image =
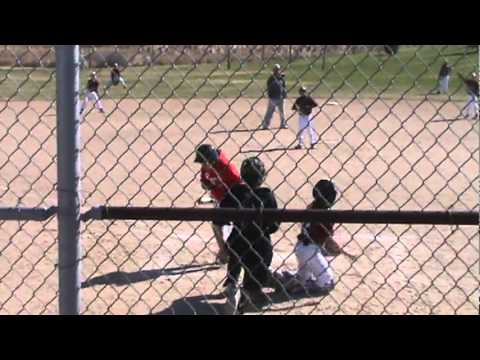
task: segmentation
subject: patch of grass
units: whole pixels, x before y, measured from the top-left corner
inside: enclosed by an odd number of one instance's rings
[[[271,59],[266,63],[253,62],[243,63],[232,61],[230,70],[226,69],[226,64],[166,65],[150,67],[129,67],[123,73],[129,87],[128,94],[120,87],[113,87],[109,96],[113,98],[165,98],[170,97],[187,98],[198,97],[202,98],[223,97],[229,98],[242,97],[256,98],[264,96],[266,81],[271,72],[271,66],[277,62],[285,67],[287,84],[290,96],[297,96],[297,90],[300,84],[307,86],[318,97],[368,97],[397,98],[401,96],[408,98],[424,97],[435,88],[439,69],[445,58],[454,66],[454,72],[450,84],[450,93],[454,100],[465,99],[465,92],[456,72],[467,74],[478,69],[478,52],[466,52],[466,46],[402,46],[397,56],[389,57],[376,53],[361,53],[350,55],[327,56],[323,69],[321,57],[314,59],[301,59],[290,62],[279,59]],[[13,67],[0,69],[0,100],[51,100],[55,98],[55,72],[51,69],[30,69]],[[103,87],[109,79],[109,69],[96,69]],[[90,70],[83,70],[81,74],[81,84],[84,88]]]

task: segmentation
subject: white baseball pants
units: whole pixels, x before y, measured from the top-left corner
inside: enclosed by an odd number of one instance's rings
[[[304,137],[305,131],[309,131],[308,132],[310,136],[310,140],[312,145],[316,144],[318,141],[318,136],[313,126],[313,120],[311,115],[300,115],[299,118],[299,131],[297,137],[299,145],[303,146],[304,144]]]
[[[469,94],[469,99],[467,103],[464,108],[463,112],[462,112],[465,117],[472,118],[472,119],[478,117],[479,113],[479,108],[478,97],[473,94]]]
[[[304,285],[309,281],[313,281],[319,288],[328,288],[334,281],[334,274],[330,267],[328,262],[322,254],[320,247],[314,244],[306,245],[298,243],[295,248],[295,254],[298,264],[298,271],[296,275],[297,279]]]
[[[81,111],[79,112],[83,113],[83,112],[90,101],[93,101],[96,108],[99,110],[103,111],[103,105],[97,93],[95,92],[88,92],[85,94],[85,98],[82,104]]]

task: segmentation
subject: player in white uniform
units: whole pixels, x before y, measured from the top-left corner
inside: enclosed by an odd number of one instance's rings
[[[438,77],[438,89],[436,93],[437,94],[447,94],[448,92],[449,86],[450,76],[452,69],[452,67],[447,63],[449,62],[444,62],[444,63],[441,68]]]
[[[125,90],[127,87],[125,79],[121,76],[121,74],[118,63],[114,63],[113,67],[110,74],[110,79],[105,88],[105,92],[108,94],[109,89],[113,86],[116,86],[120,84],[122,85]]]
[[[298,146],[297,144],[296,149],[301,149],[304,145],[304,135],[305,131],[308,131],[310,136],[311,148],[314,148],[318,141],[318,136],[316,130],[314,129],[311,112],[313,108],[319,106],[310,96],[306,95],[306,89],[303,85],[299,90],[300,96],[301,97],[297,98],[292,108],[292,110],[299,112],[299,129],[297,137],[298,141]]]
[[[286,291],[292,294],[307,292],[321,292],[328,293],[334,288],[335,284],[334,274],[326,257],[343,254],[352,259],[355,257],[346,252],[337,244],[333,238],[333,223],[317,222],[319,223],[306,223],[302,224],[301,232],[298,236],[298,241],[294,250],[298,265],[298,271],[294,274],[285,271],[280,275],[275,273],[274,276]],[[308,209],[319,209],[326,210],[330,208],[335,201],[337,194],[334,184],[328,180],[320,180],[315,186],[313,190],[314,201],[308,207]]]
[[[467,103],[462,111],[462,115],[466,118],[474,119],[478,119],[479,113],[479,81],[477,73],[472,73],[471,78],[465,78],[462,74],[458,74],[464,83],[466,87],[467,92],[469,96],[468,102]]]
[[[98,94],[99,82],[95,72],[92,72],[88,81],[86,89],[85,97],[80,110],[80,115],[82,115],[89,101],[93,101],[95,106],[101,113],[105,112],[101,101]]]

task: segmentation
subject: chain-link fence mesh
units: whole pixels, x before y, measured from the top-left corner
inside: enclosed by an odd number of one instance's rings
[[[56,124],[54,100],[55,73],[51,68],[47,68],[54,53],[53,47],[2,46],[0,50],[0,189],[1,207],[43,207],[56,204],[56,141],[55,136]],[[57,314],[57,279],[55,266],[57,257],[56,236],[56,218],[41,223],[25,221],[0,221],[0,314],[26,313],[31,314]]]
[[[149,46],[86,46],[81,48],[81,85],[84,90],[90,72],[95,71],[100,81],[99,95],[105,114],[87,106],[82,118],[82,207],[84,211],[96,205],[166,207],[192,207],[204,193],[199,183],[199,166],[193,162],[195,147],[204,142],[221,148],[238,168],[247,156],[259,155],[268,170],[266,184],[274,190],[280,208],[305,209],[312,200],[312,187],[322,177],[334,181],[340,193],[334,209],[397,210],[478,210],[479,139],[478,121],[461,116],[470,97],[458,73],[468,77],[478,70],[478,47],[458,46],[402,46],[386,53],[385,46],[226,46],[155,45]],[[335,240],[358,257],[352,261],[343,256],[328,259],[335,275],[336,287],[326,296],[272,296],[272,302],[256,312],[268,314],[469,314],[478,312],[478,226],[340,224],[335,226]],[[126,221],[91,221],[82,227],[82,314],[212,314],[220,312],[225,301],[220,295],[226,270],[215,262],[217,247],[209,222]],[[51,206],[56,204],[55,92],[55,55],[52,47],[2,46],[0,53],[0,182],[3,206]],[[56,244],[56,219],[39,223],[2,221],[0,243],[0,313],[57,313]],[[279,129],[280,119],[275,112],[270,130],[259,131],[267,107],[266,82],[277,62],[284,73],[288,92],[284,106],[288,129]],[[320,139],[314,148],[297,149],[298,114],[290,110],[302,84],[319,104],[313,113],[313,124]],[[299,224],[284,223],[272,237],[275,249],[271,269],[295,271],[297,264],[293,251],[300,229]],[[453,68],[446,93],[437,94],[439,70],[446,60]],[[127,87],[113,86],[105,91],[113,63],[118,64]]]

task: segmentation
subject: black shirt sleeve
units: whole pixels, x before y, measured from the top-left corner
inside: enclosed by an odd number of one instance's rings
[[[256,191],[257,196],[262,200],[263,205],[265,209],[277,209],[278,207],[276,199],[274,193],[268,188],[261,188]],[[280,222],[269,221],[264,223],[264,227],[265,231],[269,234],[276,232],[279,228]]]
[[[292,110],[297,110],[298,102],[298,98],[294,103],[292,107]]]

